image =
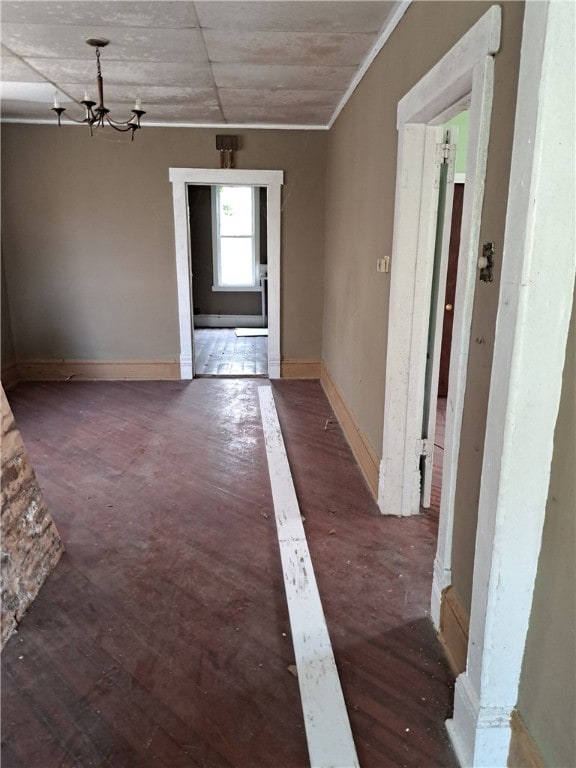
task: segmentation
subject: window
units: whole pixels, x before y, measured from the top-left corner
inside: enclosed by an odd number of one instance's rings
[[[212,186],[213,224],[213,252],[214,278],[213,291],[247,291],[260,290],[258,267],[259,260],[258,215],[258,188],[245,186]]]

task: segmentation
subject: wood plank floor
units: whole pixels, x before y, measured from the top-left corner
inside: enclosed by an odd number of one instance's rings
[[[268,376],[268,360],[267,356],[268,342],[268,337],[237,337],[234,329],[220,328],[196,328],[194,332],[195,364],[195,375],[200,376]]]
[[[256,380],[200,379],[189,382],[44,383],[20,385],[9,394],[16,418],[67,551],[2,654],[2,768],[179,767],[303,768],[308,762],[297,681],[286,668],[294,663],[259,412]],[[434,513],[405,519],[380,517],[317,381],[280,381],[274,384],[277,407],[360,761],[363,768],[457,766],[442,723],[450,714],[452,691],[450,675],[427,613],[436,530]]]

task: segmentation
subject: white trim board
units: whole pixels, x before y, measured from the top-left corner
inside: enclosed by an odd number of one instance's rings
[[[283,182],[283,171],[275,170],[208,169],[188,168],[169,168],[169,179],[172,184],[174,217],[177,287],[180,345],[181,379],[192,379],[194,374],[192,299],[191,252],[190,242],[187,186],[192,185],[208,185],[221,184],[265,187],[267,191],[268,314],[268,378],[281,378],[280,326],[281,318],[280,309],[281,203],[281,186]]]
[[[312,564],[271,388],[262,386],[258,390],[264,435],[286,593],[311,767],[316,768],[360,768],[356,751]]]
[[[466,672],[456,679],[454,716],[447,726],[462,766],[506,766],[510,740],[510,716],[516,705],[545,518],[554,440],[576,273],[574,218],[575,196],[574,171],[576,167],[574,125],[576,83],[574,67],[566,64],[574,60],[576,5],[560,0],[526,2],[498,307],[479,500]]]
[[[453,47],[398,103],[397,122],[398,129],[407,122],[438,124],[446,122],[448,111],[454,104],[461,104],[463,110],[468,102],[467,95],[473,88],[474,71],[478,63],[486,56],[493,56],[499,51],[501,30],[501,9],[494,4],[478,21]]]
[[[270,130],[325,131],[329,130],[330,125],[255,123],[217,123],[195,122],[167,122],[148,120],[142,122],[142,130],[149,127],[162,128],[222,129],[231,130]],[[58,127],[55,118],[44,118],[40,119],[28,118],[10,118],[6,117],[0,119],[0,124],[18,124],[49,125],[53,127]],[[83,124],[86,131],[85,124],[69,123],[62,123],[61,128],[80,128]]]

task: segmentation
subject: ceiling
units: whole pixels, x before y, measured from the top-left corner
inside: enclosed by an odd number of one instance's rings
[[[50,111],[56,90],[67,113],[81,119],[83,108],[72,102],[82,100],[86,88],[94,101],[97,94],[95,50],[84,42],[87,37],[105,37],[111,43],[100,51],[106,105],[115,119],[128,119],[137,93],[141,98],[147,125],[194,125],[328,128],[409,5],[410,0],[381,1],[279,0],[210,0],[205,2],[106,0],[1,0],[1,47],[2,120],[22,122],[55,122],[55,115]]]

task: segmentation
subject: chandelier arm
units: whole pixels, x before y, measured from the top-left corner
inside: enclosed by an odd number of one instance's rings
[[[64,116],[66,120],[69,120],[78,124],[90,124],[95,121],[86,116],[82,119],[78,119],[70,115],[66,114]],[[63,108],[61,111],[61,115],[57,116],[60,117],[65,111]],[[53,107],[51,111],[56,111]]]
[[[97,127],[104,127],[105,121],[107,117],[107,110],[103,110],[99,108],[96,109],[95,118],[93,124]]]
[[[109,115],[106,115],[105,118],[108,125],[114,129],[120,132],[126,132],[132,129],[134,124],[129,121],[124,122],[116,121],[109,117]]]

